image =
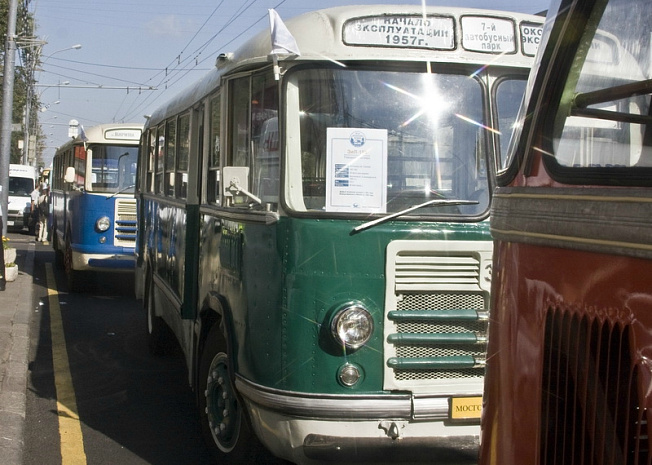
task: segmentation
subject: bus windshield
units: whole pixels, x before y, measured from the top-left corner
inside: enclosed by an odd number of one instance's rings
[[[499,128],[487,131],[482,85],[479,80],[464,74],[425,73],[420,70],[357,70],[349,68],[304,69],[292,73],[288,87],[288,154],[300,154],[300,159],[287,161],[289,166],[300,166],[302,171],[290,168],[291,176],[301,176],[301,183],[288,182],[290,207],[298,211],[314,211],[362,213],[392,213],[433,199],[470,200],[477,204],[460,206],[435,206],[419,210],[418,215],[480,215],[487,211],[489,204],[489,190],[485,152],[491,132],[497,132]],[[501,125],[515,120],[518,105],[506,104],[500,117]],[[503,102],[521,101],[525,81],[521,78],[521,85],[503,87],[518,94],[513,99],[503,98]],[[298,138],[293,137],[293,127],[301,133]],[[300,185],[301,193],[291,191]],[[354,150],[363,145],[365,150]]]
[[[138,147],[134,146],[100,145],[96,145],[89,148],[89,152],[92,153],[92,176],[91,191],[96,192],[119,193],[133,193],[135,188]]]

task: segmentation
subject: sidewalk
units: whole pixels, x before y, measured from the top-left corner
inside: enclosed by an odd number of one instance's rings
[[[21,465],[23,456],[23,436],[25,419],[27,378],[29,349],[29,326],[32,310],[33,275],[35,244],[32,238],[20,243],[14,243],[17,249],[16,263],[18,264],[19,272],[17,279],[6,284],[6,290],[0,293],[0,462],[4,465]]]

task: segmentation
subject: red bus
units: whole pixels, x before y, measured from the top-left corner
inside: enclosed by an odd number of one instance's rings
[[[648,0],[560,0],[551,5],[543,36],[505,165],[500,173],[490,219],[494,243],[491,310],[482,430],[481,464],[505,465],[556,464],[651,464],[649,425],[652,417],[652,158],[651,57],[652,3]]]

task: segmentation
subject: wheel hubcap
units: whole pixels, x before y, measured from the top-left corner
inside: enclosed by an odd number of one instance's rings
[[[238,438],[240,418],[237,399],[232,389],[229,379],[227,360],[225,354],[221,353],[216,355],[212,362],[207,378],[207,387],[205,392],[206,402],[206,412],[209,424],[214,440],[220,449],[227,452],[234,448]]]

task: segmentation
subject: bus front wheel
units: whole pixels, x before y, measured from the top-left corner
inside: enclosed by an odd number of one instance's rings
[[[64,269],[65,273],[69,292],[77,292],[81,290],[82,286],[80,272],[73,269],[73,257],[72,248],[69,237],[71,237],[69,233],[65,242],[64,254],[63,259]]]
[[[245,410],[231,381],[229,360],[226,351],[226,343],[218,328],[214,327],[208,337],[201,359],[198,390],[200,417],[203,435],[218,460],[230,463],[245,463],[247,456],[256,440],[250,428]]]
[[[64,256],[63,247],[59,239],[57,232],[56,225],[52,229],[52,241],[53,247],[55,254],[55,265],[60,268],[64,268]]]

